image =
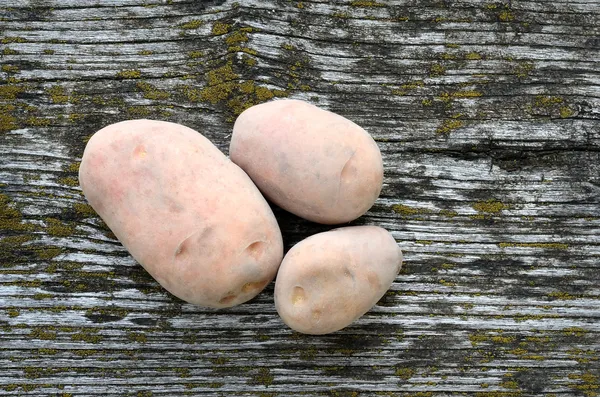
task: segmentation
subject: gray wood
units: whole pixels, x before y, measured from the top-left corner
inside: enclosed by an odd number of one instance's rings
[[[600,37],[600,1],[591,0],[481,2],[477,1],[314,1],[54,0],[0,0],[0,394],[40,396],[161,396],[198,395],[283,396],[287,395],[374,396],[474,395],[478,397],[565,396],[597,396],[600,391]],[[341,114],[365,127],[377,140],[385,159],[385,187],[375,206],[354,224],[377,224],[391,231],[406,255],[405,269],[376,307],[350,327],[335,334],[316,337],[293,333],[280,322],[273,305],[272,286],[251,302],[228,310],[207,310],[184,303],[167,294],[135,262],[88,207],[77,184],[77,168],[87,137],[103,126],[120,120],[145,117],[178,122],[199,130],[226,152],[233,119],[243,108],[279,96],[304,99]],[[287,247],[313,233],[327,229],[277,210]]]

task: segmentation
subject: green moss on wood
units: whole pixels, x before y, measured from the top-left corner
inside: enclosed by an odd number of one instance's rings
[[[17,95],[25,91],[25,87],[21,85],[7,84],[2,83],[0,86],[0,98],[5,99],[12,100],[16,99]]]
[[[197,29],[204,24],[203,23],[201,20],[191,20],[191,21],[184,23],[183,23],[178,26],[180,29],[189,30]]]
[[[140,343],[145,343],[147,342],[147,338],[145,334],[144,333],[136,332],[129,332],[127,335],[127,337],[130,341]]]
[[[562,106],[559,110],[560,117],[562,118],[566,118],[571,117],[575,113],[570,107],[566,106]]]
[[[77,214],[83,217],[95,217],[98,215],[97,214],[92,207],[88,204],[80,203],[75,203],[73,207]]]
[[[143,92],[144,98],[154,100],[163,100],[167,99],[171,96],[168,92],[157,89],[154,85],[143,81],[141,81],[136,84],[137,89]]]
[[[569,327],[563,329],[562,332],[564,335],[569,336],[582,337],[588,334],[589,331],[586,330],[580,327]]]
[[[141,77],[141,71],[136,69],[132,69],[130,70],[124,70],[117,73],[115,77],[119,79],[136,79]]]
[[[51,119],[38,117],[30,116],[25,121],[26,124],[30,126],[39,127],[46,127],[50,125],[51,123]]]
[[[53,259],[62,253],[62,249],[58,247],[48,246],[42,246],[40,247],[35,247],[34,250],[34,254],[35,252],[37,258],[44,261],[49,261]]]
[[[29,337],[33,339],[48,340],[54,340],[57,338],[57,334],[55,331],[51,330],[46,330],[43,328],[35,328],[30,332]]]
[[[514,14],[511,11],[507,10],[503,10],[498,14],[498,18],[503,22],[510,22],[514,20],[515,18]]]
[[[465,55],[465,59],[470,60],[478,60],[482,59],[482,57],[479,53],[475,52],[471,52]]]
[[[493,199],[490,199],[486,201],[481,201],[476,203],[472,205],[472,208],[479,212],[491,214],[499,214],[503,210],[508,208],[508,206],[497,200]]]
[[[140,118],[149,116],[152,112],[151,108],[146,106],[130,106],[125,109],[125,111],[128,115],[132,117],[136,117]]]
[[[436,77],[440,76],[445,75],[446,71],[446,68],[442,65],[438,63],[434,63],[436,64],[431,65],[429,75],[432,77]]]
[[[11,201],[9,197],[3,194],[0,194],[0,230],[17,231],[29,231],[34,230],[35,227],[33,225],[22,222],[22,214],[13,206]]]
[[[18,309],[14,308],[8,308],[10,309],[6,309],[7,314],[12,318],[18,317],[20,315],[20,311]]]
[[[436,132],[436,133],[441,134],[447,134],[454,130],[458,129],[464,126],[464,122],[460,120],[456,119],[447,119],[443,121],[441,125],[437,127]]]
[[[273,375],[271,373],[269,368],[263,367],[259,368],[256,374],[254,374],[248,382],[248,384],[255,385],[263,385],[267,387],[273,383],[274,379]]]
[[[63,87],[59,85],[55,85],[45,90],[50,96],[52,103],[59,104],[67,103],[69,101],[69,97],[66,93],[64,87]]]
[[[1,67],[2,72],[4,72],[10,74],[16,74],[20,72],[20,71],[19,67],[15,65],[5,64]]]
[[[238,30],[229,35],[225,40],[226,44],[230,45],[231,46],[241,43],[247,42],[250,40],[249,39],[246,33]]]
[[[404,368],[399,368],[395,371],[395,375],[400,378],[404,380],[407,380],[411,378],[415,375],[415,371],[413,368],[407,367],[402,367]]]
[[[569,246],[565,243],[518,243],[506,242],[497,243],[500,248],[516,247],[527,248],[538,248],[542,249],[561,250],[568,250]]]
[[[72,235],[75,231],[74,226],[66,224],[57,219],[53,218],[45,218],[46,227],[46,231],[50,236],[59,237],[67,237]]]
[[[1,110],[0,111],[0,133],[2,132],[6,132],[11,131],[18,128],[17,120],[18,119],[8,112]]]
[[[96,344],[100,342],[104,339],[102,335],[97,335],[98,330],[92,329],[85,329],[70,336],[72,341],[89,343]]]
[[[234,71],[231,58],[225,64],[207,72],[205,78],[207,82],[207,86],[201,89],[198,89],[187,86],[182,87],[183,94],[192,102],[205,102],[213,104],[225,103],[228,109],[235,115],[239,114],[249,107],[273,98],[287,96],[287,92],[280,90],[273,90],[266,87],[257,86],[254,80],[239,81],[240,75]]]
[[[556,96],[549,96],[539,95],[535,97],[534,105],[537,107],[544,107],[542,108],[550,107],[555,104],[559,104],[563,103],[564,100],[560,97]]]
[[[75,187],[79,186],[79,182],[77,178],[73,177],[63,177],[58,179],[58,183],[63,185],[71,187]]]
[[[524,78],[528,77],[531,72],[534,68],[534,67],[533,63],[525,61],[526,62],[522,62],[515,66],[513,72],[516,76],[520,78]]]
[[[22,37],[8,36],[9,37],[5,37],[0,40],[0,43],[4,44],[17,43],[24,43],[28,42],[28,40]]]
[[[555,291],[548,294],[547,295],[548,297],[552,299],[563,300],[572,300],[576,299],[576,297],[566,292]]]
[[[391,94],[396,95],[405,95],[409,92],[418,88],[420,88],[424,86],[424,82],[421,80],[417,81],[411,82],[401,85],[399,89],[392,90]]]
[[[381,2],[366,0],[356,0],[350,2],[350,5],[354,7],[372,8],[373,7],[386,7],[386,4]]]
[[[212,30],[212,34],[216,36],[223,35],[228,33],[231,27],[231,25],[220,21],[218,21],[213,24]]]
[[[204,53],[201,51],[190,51],[192,52],[188,52],[188,58],[192,59],[196,59],[200,58],[204,56]]]

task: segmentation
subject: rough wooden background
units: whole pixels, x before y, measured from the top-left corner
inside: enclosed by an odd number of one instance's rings
[[[470,395],[478,397],[573,396],[595,397],[600,389],[600,0],[577,0],[485,2],[473,0],[317,1],[67,0],[0,0],[0,394],[40,396],[294,396],[405,396]],[[392,231],[406,257],[406,267],[387,294],[369,314],[344,331],[324,337],[305,336],[289,331],[278,318],[273,305],[272,286],[252,302],[226,311],[207,310],[184,303],[167,294],[136,264],[86,204],[77,183],[78,163],[88,136],[105,125],[125,119],[151,118],[178,122],[199,130],[226,152],[233,119],[246,107],[278,97],[300,98],[339,113],[365,127],[377,140],[385,160],[385,185],[380,199],[369,213],[355,223],[380,225]],[[312,233],[325,229],[277,211],[287,247]]]

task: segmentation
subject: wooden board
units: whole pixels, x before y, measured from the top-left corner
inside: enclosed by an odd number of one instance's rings
[[[480,2],[473,0],[313,1],[61,0],[0,0],[0,394],[40,396],[285,396],[289,395],[372,396],[474,395],[478,397],[565,396],[596,397],[600,392],[600,7],[598,0]],[[179,122],[202,132],[226,153],[233,120],[244,108],[279,97],[303,99],[345,116],[366,128],[378,142],[385,161],[385,187],[370,213],[353,223],[381,225],[391,231],[405,253],[406,266],[384,298],[365,316],[342,332],[319,337],[299,335],[284,327],[273,307],[272,285],[252,302],[227,310],[207,310],[184,303],[170,296],[137,265],[86,204],[76,181],[78,165],[87,137],[109,123],[132,118],[151,118]],[[277,211],[287,248],[310,234],[328,229]]]

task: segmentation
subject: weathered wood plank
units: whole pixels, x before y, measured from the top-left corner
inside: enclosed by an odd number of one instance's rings
[[[481,397],[523,397],[531,395],[594,396],[600,392],[600,9],[598,0],[481,2],[477,1],[278,1],[0,0],[0,368],[0,395],[112,396],[233,395],[429,396],[466,394]],[[226,153],[232,122],[244,107],[282,96],[307,100],[339,113],[364,126],[376,138],[385,160],[385,185],[379,201],[357,224],[378,224],[391,231],[405,253],[406,267],[387,294],[370,313],[342,332],[319,337],[301,336],[285,328],[274,311],[272,286],[249,304],[221,311],[198,308],[175,299],[159,287],[126,252],[86,204],[77,185],[77,167],[87,138],[102,126],[119,120],[144,117],[175,121],[198,129]],[[287,247],[316,231],[328,230],[277,210]]]

